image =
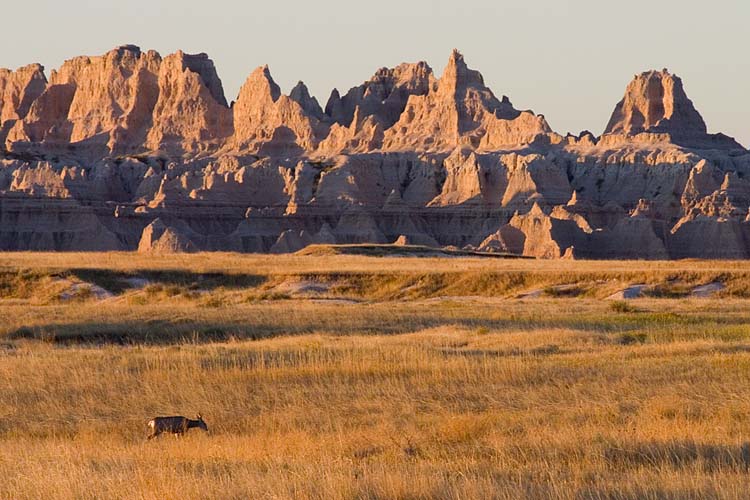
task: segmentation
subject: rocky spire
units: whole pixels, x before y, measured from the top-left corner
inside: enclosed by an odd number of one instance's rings
[[[338,118],[343,113],[343,109],[341,101],[341,96],[339,90],[335,87],[331,92],[331,93],[327,102],[324,110],[325,114],[334,120],[338,122],[337,116]]]
[[[239,150],[246,150],[272,156],[281,155],[289,156],[314,149],[327,130],[316,117],[308,112],[299,100],[311,107],[312,101],[306,88],[298,86],[293,93],[296,98],[282,95],[279,87],[272,78],[268,65],[258,68],[250,75],[241,89],[233,108],[234,135],[232,139],[232,147]]]
[[[268,66],[264,65],[255,69],[248,77],[240,90],[237,100],[237,104],[241,101],[246,102],[269,99],[274,102],[278,100],[281,95],[281,91],[279,87],[272,77]]]
[[[617,105],[606,129],[605,133],[634,135],[643,132],[689,134],[707,134],[706,124],[684,91],[681,79],[665,70],[659,71],[648,71],[636,76],[628,86],[624,97]]]
[[[743,149],[733,139],[721,134],[709,135],[705,122],[685,92],[680,78],[664,69],[660,71],[653,70],[636,75],[627,88],[624,98],[617,104],[604,133],[606,135],[631,137],[640,134],[648,134],[658,140],[666,138],[673,143],[688,147],[704,148]],[[649,140],[647,135],[643,140]]]
[[[153,98],[139,109],[144,115],[140,121],[131,116],[128,122],[132,129],[139,128],[142,133],[130,134],[134,147],[142,148],[145,138],[145,132],[142,128],[148,126],[158,90],[155,79],[162,59],[154,52],[143,53],[137,46],[123,46],[112,50],[101,56],[82,56],[68,60],[57,70],[52,71],[49,81],[21,121],[17,122],[8,135],[9,148],[13,149],[14,142],[43,143],[48,146],[75,144],[79,150],[84,147],[97,154],[107,152],[110,135],[118,127],[122,125],[126,115],[136,108],[136,103]]]
[[[23,119],[29,111],[34,100],[39,97],[46,88],[47,80],[44,74],[44,67],[39,64],[32,64],[13,71],[5,69],[0,69],[0,125],[8,120]]]
[[[42,66],[38,64],[32,64],[13,71],[5,69],[0,69],[0,147],[4,144],[6,136],[16,122],[25,118],[34,102],[44,91],[47,85],[47,80]]]
[[[335,88],[326,107],[326,112],[333,121],[347,127],[351,125],[354,118],[355,110],[359,109],[358,117],[362,120],[371,115],[386,128],[392,126],[399,118],[405,107],[410,95],[426,95],[434,82],[434,77],[431,67],[425,62],[405,63],[393,68],[381,68],[367,81],[360,85],[349,90],[342,98]]]
[[[310,115],[322,121],[324,115],[323,111],[316,98],[311,96],[307,87],[302,81],[299,81],[290,93],[289,97],[296,102]]]
[[[480,72],[468,68],[463,56],[457,49],[453,49],[446,67],[440,80],[440,91],[447,94],[451,93],[457,96],[469,87],[485,88],[484,80]]]
[[[164,58],[160,65],[157,80],[159,92],[152,116],[153,126],[149,132],[147,140],[147,149],[162,150],[175,154],[194,153],[215,149],[232,133],[231,111],[226,105],[226,100],[212,61],[205,54],[189,55],[179,51]]]
[[[203,83],[208,89],[210,93],[216,102],[224,106],[228,106],[223,89],[222,83],[216,71],[213,61],[205,53],[193,54],[186,54],[181,51],[177,51],[176,56],[183,65],[183,69],[187,69],[199,75]]]
[[[446,68],[438,83],[424,96],[411,96],[398,122],[385,133],[384,149],[395,150],[414,149],[447,151],[459,146],[474,148],[498,148],[515,147],[532,142],[537,136],[551,131],[543,117],[514,109],[508,98],[499,101],[490,89],[485,86],[483,77],[479,72],[469,68],[460,52],[453,50]]]

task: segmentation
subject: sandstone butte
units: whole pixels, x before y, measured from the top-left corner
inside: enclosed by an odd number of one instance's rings
[[[725,135],[712,134],[686,94],[681,79],[665,70],[637,74],[616,106],[603,136],[555,134],[542,115],[515,108],[507,97],[497,97],[456,50],[439,79],[426,62],[379,69],[371,79],[343,94],[334,89],[323,108],[301,81],[285,96],[264,65],[251,73],[235,101],[229,105],[213,63],[205,54],[190,55],[180,52],[165,57],[125,45],[100,56],[72,58],[47,77],[39,64],[0,72],[0,250],[109,251],[179,252],[183,251],[294,252],[310,244],[385,243],[449,246],[546,258],[749,258],[750,250],[750,152]]]

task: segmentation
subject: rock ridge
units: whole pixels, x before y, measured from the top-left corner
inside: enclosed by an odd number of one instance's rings
[[[588,132],[563,136],[554,132],[542,114],[515,108],[508,97],[495,94],[459,51],[453,50],[439,78],[425,61],[378,69],[372,77],[342,94],[334,89],[323,108],[301,80],[285,95],[265,65],[254,69],[231,104],[227,102],[220,77],[208,55],[179,52],[165,56],[127,44],[99,56],[75,56],[47,75],[40,64],[0,72],[0,250],[137,250],[149,252],[235,251],[289,253],[311,244],[364,243],[461,247],[489,252],[504,252],[543,258],[750,258],[750,152],[726,135],[712,134],[677,76],[664,69],[635,75],[600,138]]]

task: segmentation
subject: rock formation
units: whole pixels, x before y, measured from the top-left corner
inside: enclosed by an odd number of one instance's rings
[[[188,55],[180,51],[164,58],[159,68],[157,83],[158,87],[158,98],[153,109],[152,122],[145,144],[147,150],[162,150],[172,155],[181,155],[198,153],[213,150],[232,134],[231,110],[227,107],[220,80],[215,71],[213,63],[206,54]]]
[[[544,258],[750,258],[750,152],[723,134],[711,134],[678,78],[665,70],[642,73],[631,82],[601,138],[586,131],[577,136],[555,134],[542,115],[515,109],[507,97],[497,98],[478,71],[471,69],[456,50],[439,79],[425,61],[380,69],[368,80],[342,95],[334,89],[324,110],[301,81],[285,96],[265,65],[251,73],[232,105],[228,106],[220,79],[208,55],[178,52],[164,57],[128,44],[100,56],[72,58],[47,77],[39,64],[0,72],[0,183],[0,250],[138,250],[146,252],[232,251],[289,253],[311,244],[362,243],[461,247]]]
[[[233,107],[234,127],[234,134],[231,140],[234,149],[238,151],[250,151],[266,156],[301,156],[306,151],[314,150],[326,131],[315,116],[318,110],[310,99],[306,89],[296,88],[296,100],[282,94],[278,86],[272,78],[268,67],[264,66],[255,70],[245,82]]]
[[[390,127],[399,120],[411,95],[421,96],[426,95],[435,83],[433,71],[425,61],[414,64],[403,64],[393,69],[381,68],[371,79],[359,86],[351,89],[345,96],[341,97],[335,88],[326,104],[326,112],[333,121],[347,127],[351,125],[356,115],[361,120],[371,116],[386,129]]]
[[[5,69],[0,69],[0,143],[4,143],[5,137],[18,120],[24,120],[32,105],[46,89],[47,83],[43,67],[38,64],[32,64],[13,71]]]
[[[636,75],[627,88],[623,100],[618,103],[605,130],[605,135],[624,136],[638,140],[656,142],[664,140],[686,145],[701,145],[725,147],[732,149],[739,146],[732,139],[721,135],[709,135],[704,121],[685,92],[680,78],[669,73],[666,68],[661,71],[651,71]]]
[[[486,150],[509,149],[531,143],[539,136],[552,132],[542,116],[536,116],[531,111],[517,111],[506,97],[499,101],[485,83],[479,71],[469,69],[460,53],[454,50],[442,76],[426,95],[411,95],[399,120],[385,132],[384,149],[395,151],[449,151],[459,146]]]
[[[138,246],[138,252],[169,253],[177,253],[196,252],[197,248],[190,238],[178,229],[166,225],[161,219],[157,218],[147,226],[144,230]]]

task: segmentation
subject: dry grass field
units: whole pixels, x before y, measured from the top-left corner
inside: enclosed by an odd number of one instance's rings
[[[0,499],[87,498],[450,499],[499,498],[625,499],[748,498],[750,480],[741,446],[750,440],[750,270],[743,262],[563,262],[454,257],[363,256],[321,251],[295,256],[184,255],[159,257],[130,254],[0,254]],[[166,435],[147,442],[146,422],[155,415],[202,413],[212,432],[193,430],[181,439]],[[643,298],[625,302],[606,298],[632,284],[649,285]],[[719,282],[724,288],[706,299],[692,296],[694,287]]]

